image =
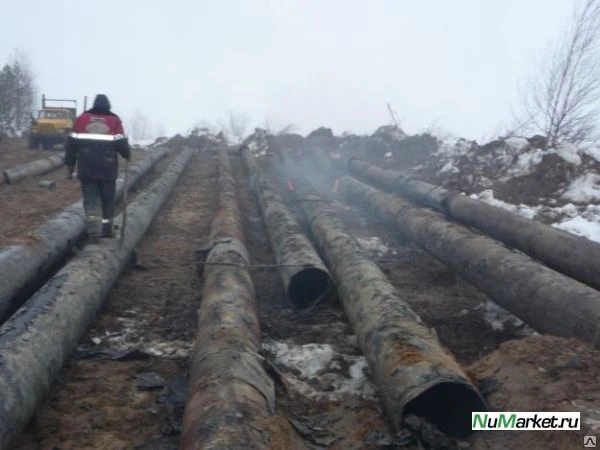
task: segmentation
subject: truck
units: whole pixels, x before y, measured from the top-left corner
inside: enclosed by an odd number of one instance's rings
[[[41,107],[34,116],[32,113],[30,128],[28,134],[28,145],[29,149],[37,149],[41,146],[45,150],[51,150],[54,145],[64,143],[66,137],[72,131],[74,122],[77,116],[77,101],[72,99],[53,99],[47,98],[43,93]],[[84,98],[84,110],[85,106],[87,98]]]

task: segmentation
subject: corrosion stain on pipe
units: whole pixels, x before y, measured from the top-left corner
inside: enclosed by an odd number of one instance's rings
[[[8,247],[0,250],[0,317],[0,324],[17,306],[15,298],[34,292],[30,288],[35,288],[40,285],[42,280],[51,273],[85,231],[85,221],[82,201],[78,201],[52,217],[27,236],[27,243]],[[129,185],[133,188],[156,163],[171,151],[167,148],[161,148],[153,152],[147,157],[129,168]],[[123,181],[121,177],[117,182],[117,199],[123,195]]]
[[[131,253],[150,225],[153,218],[167,199],[193,152],[186,149],[176,158],[163,175],[142,192],[128,208],[128,221],[123,242],[115,239],[103,239],[99,245],[88,245],[53,277],[12,316],[0,328],[0,449],[10,448],[10,442],[31,418],[54,378],[93,319],[110,289],[129,260]]]
[[[263,359],[259,352],[261,348],[259,323],[255,308],[254,287],[248,270],[249,256],[246,248],[241,212],[238,204],[236,187],[226,150],[219,149],[219,206],[211,225],[210,246],[206,261],[211,264],[204,267],[204,282],[196,336],[192,352],[192,362],[189,393],[185,410],[181,445],[182,449],[246,448],[259,449],[270,449],[267,425],[275,407],[275,394],[273,382],[263,367]]]
[[[477,199],[471,198],[419,180],[399,171],[384,170],[368,163],[353,158],[348,161],[348,167],[351,173],[359,178],[386,190],[398,193],[419,204],[427,206],[450,217],[458,222],[475,227],[510,246],[514,247],[543,262],[552,268],[597,289],[600,289],[600,244],[539,222],[521,217]]]
[[[486,411],[486,405],[476,389],[454,358],[443,349],[436,336],[421,320],[374,262],[368,256],[306,179],[294,177],[295,192],[307,216],[318,247],[336,279],[341,300],[369,365],[386,411],[395,427],[399,427],[405,415],[414,414],[425,417],[442,431],[454,437],[465,437],[471,433],[471,411]]]
[[[274,251],[279,270],[288,298],[296,308],[305,308],[325,297],[332,285],[330,274],[310,241],[304,234],[300,226],[287,208],[283,200],[274,187],[264,174],[262,169],[247,147],[243,145],[240,151],[252,181],[252,187],[257,197],[272,247]]]
[[[597,346],[600,344],[600,292],[549,268],[525,255],[513,251],[489,237],[472,231],[465,226],[448,221],[442,216],[432,211],[416,207],[391,194],[384,193],[349,177],[343,177],[341,183],[341,191],[349,200],[367,207],[381,217],[397,226],[399,231],[487,295],[497,303],[524,321],[536,330],[566,337],[576,337]]]

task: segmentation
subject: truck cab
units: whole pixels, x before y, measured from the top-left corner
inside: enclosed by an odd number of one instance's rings
[[[48,106],[48,101],[63,102],[72,102],[76,105],[76,100],[57,100],[47,99],[42,95],[42,108],[32,116],[30,128],[28,135],[28,145],[30,149],[38,149],[40,146],[46,150],[51,150],[54,145],[64,143],[66,137],[72,131],[74,122],[76,118],[76,107],[54,106]]]

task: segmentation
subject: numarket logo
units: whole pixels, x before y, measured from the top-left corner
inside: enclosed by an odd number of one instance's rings
[[[472,412],[472,430],[580,430],[580,412]]]

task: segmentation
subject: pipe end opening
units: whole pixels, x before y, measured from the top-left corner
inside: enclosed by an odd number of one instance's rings
[[[487,411],[488,407],[479,393],[471,386],[467,384],[446,382],[435,385],[408,403],[404,410],[404,415],[412,414],[424,418],[429,422],[433,424],[441,431],[449,436],[456,438],[465,438],[472,434],[471,412]]]
[[[293,305],[298,309],[302,309],[307,307],[326,294],[330,287],[330,278],[327,272],[321,269],[312,267],[304,269],[295,274],[290,281],[288,288],[288,296]]]

